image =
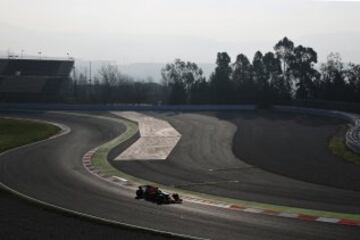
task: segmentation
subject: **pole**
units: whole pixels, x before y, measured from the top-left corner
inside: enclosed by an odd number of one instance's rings
[[[93,62],[89,61],[89,79],[90,85],[92,82],[92,63]]]

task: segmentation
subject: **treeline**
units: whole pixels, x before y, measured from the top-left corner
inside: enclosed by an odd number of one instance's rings
[[[122,74],[117,65],[108,64],[101,67],[99,71],[94,78],[95,79],[89,80],[84,73],[75,74],[65,86],[64,97],[65,101],[69,103],[100,104],[159,104],[163,99],[164,87],[160,84],[150,81],[151,80],[136,81],[130,76]]]
[[[72,83],[72,99],[78,102],[105,103],[140,103],[156,104],[160,103],[171,104],[256,104],[264,107],[274,104],[286,104],[295,99],[308,100],[316,100],[360,102],[360,65],[350,63],[344,64],[339,55],[331,53],[328,57],[326,63],[318,65],[317,53],[314,49],[300,45],[296,46],[292,41],[285,37],[274,46],[274,51],[265,53],[257,51],[251,61],[245,54],[239,54],[233,63],[226,52],[217,53],[216,68],[209,78],[204,77],[203,71],[195,63],[187,62],[177,59],[172,63],[167,64],[161,71],[162,77],[162,83],[157,83],[142,81],[135,81],[131,78],[121,74],[117,67],[112,65],[104,66],[93,83],[83,82],[80,77]]]
[[[292,41],[285,37],[274,46],[274,51],[265,53],[257,51],[251,61],[245,54],[239,54],[233,64],[227,52],[217,53],[216,68],[208,80],[203,77],[202,72],[194,63],[184,62],[178,59],[173,63],[166,65],[162,72],[164,83],[169,89],[169,104],[234,104],[255,103],[261,106],[265,106],[273,104],[283,104],[295,99],[318,99],[334,101],[341,101],[360,102],[360,65],[352,64],[344,64],[338,54],[329,54],[327,62],[317,66],[317,54],[314,49],[300,45],[296,46]]]

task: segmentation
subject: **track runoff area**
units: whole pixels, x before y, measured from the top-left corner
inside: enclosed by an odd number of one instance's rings
[[[139,129],[140,137],[137,141],[115,158],[115,161],[122,160],[166,160],[173,149],[181,138],[181,134],[166,121],[139,113],[135,112],[113,112],[114,114],[137,123]]]
[[[344,161],[327,156],[327,169],[312,156],[311,145],[324,155],[328,148],[318,148],[317,143],[326,142],[327,136],[343,122],[309,118],[302,116],[283,116],[238,112],[234,116],[217,113],[146,113],[150,117],[167,122],[182,136],[165,161],[153,160],[115,160],[111,163],[119,169],[108,171],[114,175],[105,175],[99,171],[94,161],[136,132],[133,121],[124,120],[123,117],[106,114],[49,113],[27,116],[64,124],[72,130],[71,134],[11,152],[1,157],[0,166],[0,182],[24,194],[48,203],[77,211],[86,215],[116,223],[125,223],[129,226],[142,226],[143,230],[156,229],[164,231],[214,239],[342,239],[358,239],[359,233],[355,216],[359,214],[359,197],[356,178],[348,168]],[[290,159],[292,165],[302,159],[303,165],[316,164],[312,171],[339,169],[348,172],[341,178],[356,180],[351,182],[344,181],[338,188],[306,182],[311,181],[320,183],[326,179],[311,179],[311,174],[301,181],[283,176],[282,164],[276,164],[277,173],[264,163],[263,154],[280,162]],[[134,201],[134,191],[139,181],[160,183],[171,187],[170,191],[178,191],[182,197],[186,198],[184,204],[171,206],[157,206],[151,203]],[[277,147],[267,148],[269,141],[290,149],[293,155],[298,157],[291,158],[283,152],[284,158],[274,154],[280,151]],[[304,161],[303,149],[307,149],[308,163]],[[113,177],[119,172],[126,183]],[[78,165],[81,157],[86,170]],[[233,143],[243,148],[232,149]],[[95,149],[84,156],[85,151]],[[295,143],[300,143],[300,148],[296,148]],[[261,152],[253,148],[254,143]],[[241,161],[248,158],[249,163]],[[348,191],[351,187],[356,191]],[[334,164],[344,163],[344,166]],[[347,225],[333,224],[335,222]],[[261,164],[261,168],[254,167]],[[356,169],[350,164],[351,169]]]
[[[154,161],[167,159],[181,138],[181,134],[166,120],[166,114],[157,117],[135,112],[113,112],[113,114],[137,123],[139,128],[140,137],[132,145],[115,157],[114,162],[125,162],[125,165],[132,161],[148,161],[150,165]],[[355,220],[347,217],[348,212],[343,215],[324,211],[324,209],[308,209],[292,207],[285,207],[269,203],[263,204],[260,202],[244,202],[233,199],[229,196],[223,199],[211,195],[205,196],[197,196],[185,191],[178,190],[184,194],[183,199],[193,203],[251,213],[267,215],[304,220],[339,224],[360,226],[360,220]],[[105,180],[119,183],[135,190],[135,187],[143,181],[129,180],[124,177],[114,176]],[[83,159],[84,163],[92,173],[98,176],[96,168],[91,167],[90,160],[96,149],[94,149],[86,154]],[[208,180],[206,183],[196,183],[193,185],[215,185],[221,182]],[[241,182],[237,180],[227,180],[223,182],[229,184]],[[166,185],[173,184],[171,180],[166,184],[166,177],[164,181],[156,181]],[[136,172],[138,171],[142,172],[144,170],[135,166],[132,170]],[[209,171],[221,170],[221,168],[216,169],[209,169]],[[295,182],[289,182],[292,188]],[[135,173],[140,180],[142,176]],[[183,190],[183,185],[179,187]],[[246,168],[251,167],[247,164]],[[222,170],[226,170],[225,166]],[[147,176],[146,178],[152,180]],[[326,210],[333,210],[330,208]],[[192,190],[191,188],[186,190]],[[157,118],[160,117],[165,119]]]

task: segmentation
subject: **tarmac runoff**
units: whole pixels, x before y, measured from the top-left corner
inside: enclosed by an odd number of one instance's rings
[[[212,196],[204,194],[196,195],[196,193],[180,191],[178,193],[182,194],[182,199],[187,202],[208,206],[255,214],[260,214],[301,220],[304,221],[320,222],[333,224],[348,225],[360,227],[360,218],[354,215],[356,219],[346,217],[352,214],[345,214],[343,218],[341,213],[336,213],[304,209],[299,209],[293,208],[253,202],[254,203],[238,200],[235,202],[230,202],[232,200],[217,198],[221,200],[212,199]],[[82,161],[84,166],[92,175],[105,181],[119,186],[128,190],[135,191],[138,185],[146,184],[154,184],[159,185],[162,189],[170,192],[173,191],[177,191],[177,189],[170,189],[166,186],[163,186],[155,183],[145,182],[143,180],[132,177],[125,178],[126,174],[120,174],[122,177],[115,175],[111,177],[103,174],[101,170],[92,165],[92,160],[97,150],[102,148],[100,147],[91,150],[85,154]]]
[[[126,131],[126,132],[123,133],[118,135],[117,140],[117,141],[120,139],[126,139],[125,135],[126,136],[130,136],[131,134],[136,132],[137,128],[135,128],[132,126],[136,124],[134,124],[130,122],[126,123],[128,124]],[[103,153],[105,153],[104,150],[106,150],[106,146],[101,145],[96,151],[91,153],[92,155],[88,156],[88,159],[92,160],[90,161],[94,160],[94,156],[99,155],[104,156]],[[132,184],[133,182],[130,177],[125,177],[124,175],[124,178],[119,181],[123,181],[125,178],[130,180],[128,184]],[[100,116],[97,116],[97,118],[102,119],[106,119],[110,120],[111,119]],[[249,212],[253,214],[256,211],[253,211],[249,209],[243,212]],[[118,142],[113,142],[113,140],[109,141],[110,145],[114,144],[118,144]],[[204,196],[203,200],[205,206],[205,201],[212,201],[210,200],[206,200]],[[83,115],[81,116],[88,117],[92,117],[89,115]],[[99,219],[99,221],[106,221],[106,219]],[[329,226],[325,225],[321,225],[327,228],[329,228]],[[302,225],[304,223],[298,223],[299,225],[301,224]],[[114,122],[114,119],[116,122],[116,119],[112,118]],[[111,148],[111,145],[110,147],[109,144],[107,146]],[[305,217],[308,219],[311,217]],[[195,198],[198,199],[199,199],[199,197]],[[187,196],[188,197],[190,194],[187,195]],[[259,221],[261,222],[261,218]],[[308,239],[312,239],[314,238],[310,238]],[[95,216],[97,216],[96,213]],[[281,219],[280,216],[279,219]],[[268,213],[267,211],[266,214]],[[311,225],[306,225],[309,226]],[[306,238],[301,238],[304,239]]]
[[[296,238],[295,236],[303,236],[297,238],[301,239],[350,239],[359,239],[356,237],[356,233],[359,233],[357,228],[348,227],[344,226],[339,226],[331,224],[318,224],[314,223],[314,224],[301,221],[291,220],[287,221],[280,217],[269,217],[253,214],[247,214],[237,215],[236,211],[227,211],[223,213],[230,213],[225,215],[231,215],[236,222],[239,221],[239,225],[233,225],[230,221],[224,222],[219,223],[220,229],[225,229],[225,231],[220,233],[225,235],[226,236],[221,238],[226,239],[230,239],[231,234],[226,234],[226,232],[232,233],[232,230],[239,232],[243,236],[247,239],[247,230],[252,233],[255,232],[258,239],[277,239],[284,238],[291,239]],[[190,206],[185,203],[184,206],[176,206],[164,207],[164,209],[167,209],[172,212],[178,212],[174,210],[178,210],[182,214],[179,210],[184,210],[185,214],[187,214],[186,210],[189,208],[195,208],[195,206]],[[200,219],[207,219],[203,223],[207,226],[211,225],[209,228],[205,228],[202,232],[209,232],[216,231],[216,228],[207,221],[211,216],[210,215]],[[131,136],[129,128],[131,130],[131,123],[128,123],[130,127],[127,128],[126,133],[110,134],[112,136],[106,139],[110,139],[115,136],[120,136],[125,137],[125,135],[129,133]],[[148,203],[139,203],[139,207],[141,211],[141,213],[146,212]],[[195,224],[199,222],[196,214],[191,215],[197,220],[190,222],[192,226],[196,229],[201,229]],[[224,212],[220,210],[216,210],[216,208],[204,208],[199,205],[199,209],[213,211],[217,213]],[[76,200],[77,196],[76,194],[80,194],[80,189],[75,189],[75,195],[69,194],[69,198],[70,197],[75,196],[75,198],[69,200],[71,201]],[[124,197],[125,201],[129,202],[131,206],[137,206],[136,203],[132,204],[133,200],[128,198],[128,196]],[[92,176],[87,176],[91,182],[96,183],[96,179],[90,177]],[[95,212],[88,211],[96,216],[103,216],[102,214],[98,214],[96,210]],[[99,148],[95,155],[101,154],[101,152],[105,148]],[[66,185],[69,190],[73,188],[71,181],[70,184]],[[94,196],[89,198],[93,199],[97,197],[97,191],[94,191]],[[86,115],[88,116],[82,119],[88,121],[91,115]],[[90,146],[98,146],[103,143],[98,141],[98,144],[94,144]],[[95,189],[102,191],[99,185],[99,188],[94,184]],[[111,125],[107,123],[104,123],[103,126],[106,130],[107,129],[105,126]],[[89,129],[98,129],[98,126],[94,128],[91,124]],[[58,192],[62,195],[68,195],[66,192]],[[89,205],[87,201],[83,201],[83,205]],[[156,217],[157,215],[155,209],[152,214]],[[131,207],[130,210],[126,210],[125,213],[128,212],[132,213]],[[166,211],[158,214],[161,216],[166,213]],[[67,178],[68,175],[64,171],[65,176],[63,179]],[[187,229],[185,224],[185,228],[181,224],[181,229]],[[108,129],[112,133],[114,127]],[[104,187],[108,186],[112,187],[108,184],[103,184]],[[233,239],[241,239],[242,237],[237,236],[237,237]],[[76,134],[81,136],[76,139],[82,139],[81,134]],[[123,207],[129,209],[129,205],[126,205]],[[260,227],[258,229],[256,226],[259,222]],[[75,145],[71,141],[68,145]],[[161,221],[159,226],[165,225]],[[234,226],[231,228],[227,228],[228,225]],[[123,177],[130,180],[132,179],[128,177]],[[74,126],[75,134],[77,128]],[[34,174],[37,174],[37,171],[35,169]],[[78,163],[78,158],[76,158],[76,163]],[[118,208],[115,208],[114,211],[115,213]],[[255,236],[250,238],[255,240]],[[80,200],[80,209],[82,204]],[[269,222],[269,225],[263,222]],[[198,234],[193,232],[191,233],[196,235]],[[223,235],[214,235],[219,237]],[[251,224],[247,224],[249,220]],[[137,125],[133,123],[136,127],[137,130]],[[87,149],[93,148],[92,147],[88,147]],[[120,214],[124,211],[119,211]],[[69,154],[64,156],[71,156]],[[84,171],[80,166],[82,172]],[[208,233],[206,236],[210,237]],[[348,235],[354,236],[352,238]],[[71,157],[66,157],[64,160],[68,158]],[[100,139],[97,136],[96,139]],[[26,160],[21,162],[27,162]],[[162,162],[168,162],[167,160]],[[56,169],[55,171],[52,173],[56,173]],[[73,185],[76,185],[75,181]],[[149,208],[153,210],[153,207]],[[130,217],[129,220],[134,217]],[[151,216],[150,219],[154,219]],[[186,222],[185,220],[180,222]],[[156,225],[155,228],[159,228]],[[341,231],[341,237],[339,236]],[[284,236],[283,233],[287,233]],[[296,232],[299,235],[295,235]],[[129,217],[128,215],[124,218]],[[193,219],[192,217],[188,220]],[[124,221],[127,222],[126,218]],[[166,220],[163,222],[167,223]],[[53,187],[56,189],[56,186]],[[146,207],[140,208],[144,206],[143,205]],[[88,174],[84,172],[86,175]],[[93,202],[97,202],[96,200]],[[187,225],[188,227],[190,224]],[[116,126],[116,124],[113,125]],[[246,218],[246,220],[243,219]],[[174,231],[177,232],[177,230]],[[57,155],[52,155],[55,156]],[[71,162],[73,161],[68,161]],[[168,215],[171,216],[173,215]],[[153,220],[148,220],[151,221]],[[137,224],[139,223],[134,223]],[[142,225],[144,224],[139,224]]]
[[[0,181],[0,189],[12,194],[20,199],[25,200],[41,207],[45,210],[54,210],[65,215],[76,216],[80,219],[88,219],[95,223],[100,223],[112,226],[120,227],[119,231],[124,230],[133,231],[135,232],[149,234],[149,239],[153,239],[154,234],[158,238],[184,239],[197,240],[206,240],[206,238],[201,238],[190,235],[177,233],[150,228],[109,219],[86,213],[46,201],[41,200],[38,198],[34,197],[29,194],[23,193],[11,187]],[[18,117],[13,117],[1,116],[2,118],[18,120],[24,120],[41,123],[51,124],[60,128],[60,132],[48,138],[13,148],[0,153],[0,156],[23,149],[24,149],[46,142],[50,140],[54,140],[60,137],[71,133],[71,128],[66,125],[57,122],[44,120],[42,119]],[[83,162],[91,156],[95,153],[99,153],[102,149],[94,148],[84,156]],[[52,112],[50,113],[87,117],[91,117],[90,115],[64,112]],[[127,127],[127,130],[133,132],[133,125]],[[109,119],[108,117],[97,116],[98,119]],[[90,171],[94,175],[98,176],[97,174]],[[124,138],[124,133],[120,135]],[[117,180],[121,180],[121,178],[117,178]]]
[[[136,133],[133,122],[118,119],[118,121],[123,123],[127,128],[126,132],[111,141],[91,150],[84,155],[82,160],[84,168],[96,177],[123,188],[134,191],[138,185],[149,184],[157,185],[165,191],[172,192],[176,192],[180,193],[185,201],[197,204],[238,211],[255,214],[259,214],[287,218],[296,219],[304,221],[323,222],[333,224],[350,225],[360,227],[360,216],[356,214],[350,214],[309,209],[290,207],[235,199],[226,198],[179,189],[173,187],[147,181],[127,174],[113,167],[108,163],[107,158],[108,154],[112,148],[127,141],[132,135]],[[99,164],[101,162],[106,164]]]
[[[182,135],[174,129],[167,121],[162,120],[139,113],[135,112],[111,112],[114,114],[121,117],[137,123],[139,130],[140,134],[140,138],[133,144],[114,159],[115,161],[124,160],[166,160],[180,139]]]

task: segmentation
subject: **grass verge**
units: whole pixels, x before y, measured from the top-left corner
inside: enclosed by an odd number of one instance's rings
[[[345,139],[345,135],[347,131],[347,127],[344,125],[337,130],[336,134],[332,137],[331,138],[329,142],[329,147],[332,153],[341,158],[348,161],[352,162],[356,164],[360,164],[360,155],[353,152],[346,146]]]
[[[23,120],[4,118],[0,118],[0,152],[2,152],[19,146],[38,141],[48,138],[60,132],[62,130],[56,126],[50,124],[37,122],[29,120]]]
[[[96,168],[100,170],[104,175],[109,176],[118,176],[120,171],[115,168],[111,165],[107,159],[109,154],[112,149],[128,140],[129,139],[138,132],[138,126],[136,123],[120,119],[116,120],[116,121],[125,125],[126,127],[126,131],[118,137],[106,143],[97,149],[92,159],[92,165]]]

